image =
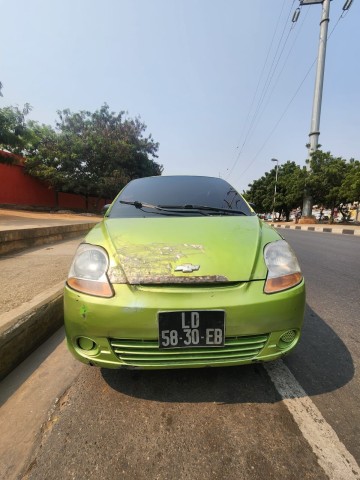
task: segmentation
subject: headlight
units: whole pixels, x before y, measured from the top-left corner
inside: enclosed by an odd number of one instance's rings
[[[108,269],[109,263],[108,257],[106,251],[101,247],[89,244],[81,244],[77,251],[69,272],[67,283],[72,289],[91,295],[106,297],[113,297],[113,291],[106,275]]]
[[[264,258],[268,271],[267,279],[265,284],[264,291],[266,293],[273,293],[290,288],[300,283],[303,277],[296,256],[287,242],[283,240],[280,240],[266,245],[264,252]]]

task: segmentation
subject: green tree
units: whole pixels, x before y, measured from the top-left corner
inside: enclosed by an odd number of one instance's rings
[[[31,110],[31,106],[27,102],[21,110],[16,106],[8,106],[0,109],[0,148],[15,154],[21,154],[31,145],[32,139],[32,130],[27,126],[26,117]]]
[[[340,193],[345,200],[350,203],[356,202],[360,202],[360,163],[358,160],[350,159],[348,169],[345,176],[341,186]]]
[[[349,163],[349,167],[343,182],[341,186],[340,192],[343,198],[345,198],[347,203],[352,203],[354,210],[356,207],[356,220],[358,217],[359,208],[360,200],[360,163],[358,160],[350,159]],[[348,211],[349,217],[350,217],[352,211]]]
[[[306,175],[305,170],[296,165],[295,162],[288,161],[284,164],[279,166],[276,198],[274,207],[274,196],[276,172],[276,168],[273,168],[270,172],[266,172],[264,176],[249,185],[250,189],[245,192],[247,199],[255,204],[257,212],[270,212],[274,209],[278,212],[282,212],[288,222],[291,210],[301,205],[302,201]]]
[[[335,157],[329,152],[325,152],[318,150],[311,155],[311,173],[308,177],[308,184],[315,203],[331,209],[331,215],[330,222],[333,222],[335,209],[338,208],[346,219],[346,212],[344,208],[347,201],[348,196],[343,187],[345,179],[350,171],[350,163],[340,157]]]
[[[56,124],[56,130],[46,126],[31,125],[36,139],[33,143],[33,147],[26,164],[29,173],[49,182],[60,191],[69,191],[82,194],[88,199],[88,195],[110,198],[114,197],[129,180],[143,176],[158,175],[162,174],[162,167],[153,159],[157,158],[158,143],[154,142],[151,135],[145,137],[146,125],[138,118],[132,119],[125,116],[125,112],[115,113],[110,111],[108,105],[104,104],[101,108],[93,113],[86,111],[73,113],[69,110],[58,111],[59,118]]]
[[[73,184],[71,176],[64,167],[59,151],[59,136],[53,127],[32,121],[28,124],[32,132],[32,143],[26,155],[26,160],[25,167],[28,174],[46,182],[54,189],[56,205],[58,205],[58,193],[62,191],[70,191]]]

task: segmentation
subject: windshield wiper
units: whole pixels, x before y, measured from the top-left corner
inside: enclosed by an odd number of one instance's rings
[[[228,214],[243,215],[247,215],[246,213],[240,210],[236,210],[223,208],[200,205],[184,204],[186,205],[154,205],[143,202],[137,201],[125,201],[119,200],[120,203],[128,205],[132,205],[139,209],[147,208],[170,212],[175,210],[180,211],[194,210],[206,215],[207,214],[203,212],[215,212]]]
[[[202,205],[197,205],[188,204],[184,205],[159,205],[160,208],[168,209],[173,210],[193,210],[215,212],[230,214],[247,215],[246,213],[240,210],[222,208]]]
[[[135,206],[136,208],[141,209],[144,207],[148,208],[157,209],[161,209],[160,207],[155,205],[149,204],[143,202],[137,201],[126,201],[120,200],[119,203],[129,205]]]
[[[124,201],[120,200],[119,203],[129,205],[136,206],[134,207],[141,210],[144,208],[154,209],[159,211],[161,212],[170,213],[174,213],[174,210],[185,210],[184,208],[174,207],[168,207],[160,205],[154,205],[143,202],[137,201]],[[207,215],[207,214],[203,212],[199,212],[203,215]],[[183,212],[178,212],[181,213]]]

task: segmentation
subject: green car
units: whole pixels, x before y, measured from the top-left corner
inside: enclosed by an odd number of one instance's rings
[[[305,306],[305,285],[297,259],[286,241],[272,228],[259,219],[243,197],[223,179],[198,176],[159,176],[132,180],[119,194],[108,209],[103,220],[91,230],[77,251],[66,282],[64,298],[65,323],[68,346],[73,355],[82,362],[100,367],[152,369],[227,366],[274,360],[290,352],[299,341]]]

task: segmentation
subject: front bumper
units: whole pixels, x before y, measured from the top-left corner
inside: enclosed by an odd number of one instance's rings
[[[190,368],[210,366],[226,366],[273,360],[290,352],[299,341],[303,319],[305,304],[305,290],[304,281],[289,290],[270,295],[263,294],[264,281],[255,281],[228,286],[194,286],[188,287],[114,285],[115,296],[107,299],[85,295],[65,287],[64,303],[65,325],[69,350],[79,360],[85,363],[108,368],[134,368],[149,369],[172,368]],[[158,327],[157,314],[161,311],[207,310],[225,310],[225,320],[226,339],[224,347],[206,347],[166,350],[159,350],[157,345],[158,337]],[[291,330],[293,338],[290,342],[284,342],[282,336]]]

